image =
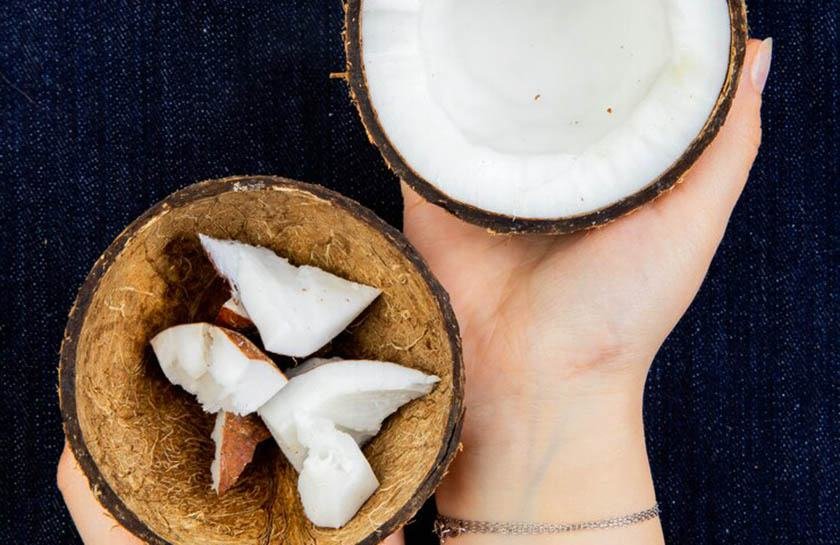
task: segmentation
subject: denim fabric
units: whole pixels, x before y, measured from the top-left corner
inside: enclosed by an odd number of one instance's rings
[[[0,275],[5,303],[0,316],[0,385],[0,542],[37,545],[80,542],[54,485],[54,467],[63,442],[56,396],[56,364],[65,318],[77,289],[95,259],[129,221],[170,192],[197,180],[241,173],[274,173],[325,184],[361,201],[394,225],[401,221],[398,185],[366,138],[343,83],[327,76],[343,68],[340,1],[66,1],[3,0],[0,4]],[[652,370],[645,404],[649,446],[668,541],[675,544],[840,544],[840,355],[838,319],[838,188],[840,160],[840,0],[749,0],[752,33],[775,38],[775,62],[765,100],[765,143],[747,189],[700,296],[665,345]],[[411,543],[429,543],[429,508],[410,529]]]

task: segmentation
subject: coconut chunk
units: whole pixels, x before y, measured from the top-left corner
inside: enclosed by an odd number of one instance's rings
[[[211,465],[212,489],[221,496],[235,484],[247,465],[252,459],[257,446],[263,441],[270,437],[270,433],[259,418],[255,415],[241,416],[221,410],[217,415],[212,435],[215,445],[215,456]]]
[[[168,380],[174,384],[180,385],[189,391],[196,389],[199,379],[207,372],[208,350],[208,324],[198,323],[176,326],[168,329],[158,334],[151,342],[153,348],[163,371]]]
[[[254,325],[244,308],[234,299],[232,298],[226,301],[220,309],[215,319],[217,325],[236,330],[243,330],[252,328]]]
[[[252,413],[280,390],[287,382],[286,378],[268,357],[240,333],[206,323],[197,323],[177,326],[164,330],[150,341],[162,369],[169,380],[197,397],[206,412],[214,413],[222,410],[242,415]]]
[[[430,392],[440,378],[392,363],[371,361],[339,361],[319,364],[310,370],[291,379],[287,385],[258,411],[260,415],[289,461],[300,472],[306,455],[306,448],[299,436],[297,420],[301,414],[327,419],[340,430],[351,436],[357,444],[364,444],[378,433],[384,420],[406,403]]]
[[[339,528],[345,525],[358,511],[379,486],[379,482],[363,453],[351,436],[339,430],[327,419],[298,415],[297,426],[300,431],[300,440],[307,452],[298,480],[298,489],[305,514],[313,524],[320,527]]]
[[[202,245],[219,273],[230,283],[234,298],[238,301],[257,328],[266,350],[283,355],[295,357],[306,357],[324,346],[349,325],[381,293],[378,289],[346,280],[317,268],[308,266],[296,267],[266,248],[257,247],[234,241],[214,239],[205,235],[199,235]]]

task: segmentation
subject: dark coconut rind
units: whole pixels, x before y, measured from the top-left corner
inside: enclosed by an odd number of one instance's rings
[[[458,326],[447,294],[416,251],[399,231],[386,224],[371,212],[354,201],[322,187],[276,177],[250,176],[207,181],[190,186],[173,194],[146,212],[123,231],[96,262],[85,281],[70,312],[61,348],[59,375],[59,395],[65,433],[71,449],[85,474],[96,497],[121,525],[140,538],[154,545],[201,545],[222,542],[229,543],[296,544],[339,543],[373,545],[400,528],[416,513],[437,487],[458,450],[464,410],[463,401],[464,383],[463,364]],[[405,303],[413,298],[376,302],[362,322],[351,326],[352,331],[336,341],[343,350],[353,350],[354,335],[368,335],[361,342],[371,345],[374,338],[387,344],[377,345],[371,350],[393,355],[395,359],[414,358],[415,345],[422,357],[430,350],[437,354],[443,354],[435,364],[446,371],[448,385],[441,383],[430,395],[415,402],[421,415],[428,414],[436,424],[436,435],[441,437],[440,444],[425,452],[430,453],[421,466],[431,468],[415,476],[416,486],[412,492],[378,491],[362,509],[366,516],[354,518],[343,530],[329,530],[316,528],[306,521],[294,491],[294,473],[290,466],[275,452],[273,460],[264,455],[259,456],[241,483],[224,497],[235,503],[241,490],[251,490],[254,495],[265,494],[257,499],[267,507],[263,526],[259,528],[259,537],[238,541],[236,535],[224,535],[224,539],[208,535],[192,536],[192,525],[199,526],[218,514],[211,509],[190,515],[186,529],[179,533],[172,529],[179,521],[162,514],[157,524],[163,531],[155,531],[133,511],[106,478],[106,473],[113,476],[114,472],[104,472],[91,452],[91,438],[84,435],[88,432],[96,437],[103,432],[91,427],[83,428],[86,420],[96,417],[107,427],[113,425],[101,419],[115,420],[137,418],[136,414],[121,414],[132,409],[112,405],[115,392],[92,392],[99,396],[95,401],[105,406],[105,416],[92,412],[90,398],[92,390],[87,382],[99,380],[88,371],[79,376],[80,350],[83,344],[89,353],[91,346],[96,349],[104,342],[112,342],[104,328],[109,322],[91,311],[113,292],[128,293],[139,298],[145,296],[134,288],[122,286],[97,294],[106,278],[111,279],[116,273],[109,274],[109,268],[118,271],[130,263],[135,268],[145,267],[142,254],[136,262],[120,263],[130,249],[137,249],[132,240],[150,236],[147,232],[162,229],[167,214],[177,212],[180,207],[210,201],[212,206],[217,206],[223,197],[236,193],[240,203],[245,198],[263,201],[271,192],[303,195],[310,205],[314,202],[334,208],[337,217],[345,213],[364,229],[372,229],[380,235],[387,246],[383,246],[380,239],[363,248],[374,251],[372,258],[382,261],[375,274],[398,275],[390,285],[422,286],[422,294],[417,296],[430,305],[425,310],[437,316],[424,323],[414,323],[415,316],[409,318],[407,309],[395,309],[402,314],[402,322],[397,321],[390,313],[389,303]],[[202,481],[212,455],[212,442],[209,437],[213,416],[203,414],[194,399],[169,384],[154,367],[152,356],[148,355],[135,362],[124,362],[116,359],[100,364],[88,354],[85,364],[106,375],[118,364],[137,366],[127,371],[119,369],[116,373],[138,375],[143,388],[156,391],[153,401],[163,403],[162,407],[186,407],[186,414],[193,416],[193,420],[181,421],[177,425],[201,428],[184,432],[189,442],[206,441],[202,448],[208,459],[191,461],[190,476],[198,475],[189,486],[201,491],[194,500],[200,504],[215,501],[215,494],[209,488],[209,475]],[[415,409],[410,409],[413,420],[400,423],[386,422],[381,435],[365,450],[374,463],[382,462],[382,471],[399,473],[399,468],[388,469],[403,458],[413,456],[411,449],[418,450],[416,441],[400,452],[400,444],[392,445],[387,441],[410,441],[418,435]],[[158,496],[148,499],[146,488],[155,486],[155,482],[142,481],[138,484],[130,481],[134,504],[138,501],[144,513],[156,515],[175,499]],[[389,339],[373,329],[392,320],[397,331],[413,333],[416,329],[434,327],[422,343],[417,340],[407,349],[402,339]],[[338,248],[332,247],[333,255],[346,251],[348,256],[357,251],[361,244],[356,240],[346,241],[336,232]],[[369,519],[373,515],[370,504],[381,494],[385,502],[372,506],[391,515],[377,526],[373,526]],[[209,262],[204,262],[201,274],[202,290],[212,286],[214,273]],[[224,286],[216,282],[216,300],[202,312],[212,313],[227,296]],[[388,248],[389,255],[400,255],[410,267],[388,263],[376,251]],[[119,467],[118,478],[131,479],[133,471],[151,471],[145,467]],[[310,260],[309,250],[303,251],[306,240],[301,240],[302,245],[293,250],[299,261]],[[330,246],[334,241],[328,227],[329,242],[325,251],[327,257],[314,256],[315,262],[329,261]],[[168,270],[155,270],[157,284],[170,280]],[[171,452],[179,452],[190,445],[183,441],[169,446]],[[196,259],[203,259],[197,240],[192,242]],[[152,319],[174,321],[185,319],[179,315]],[[231,509],[234,522],[241,519],[241,510]],[[217,226],[215,236],[223,236],[228,227]],[[124,308],[108,306],[109,311],[126,313]],[[397,505],[396,495],[411,496]],[[237,237],[236,226],[230,226],[232,239]],[[192,261],[185,266],[192,271],[198,261]],[[151,450],[164,448],[156,440]],[[145,340],[131,339],[136,344],[148,344]],[[189,312],[201,312],[197,303]],[[175,534],[176,538],[161,537],[168,532]],[[256,519],[259,511],[244,518]],[[206,223],[209,218],[191,218]],[[175,291],[184,291],[177,285],[170,288]],[[135,306],[134,310],[152,307]],[[136,345],[125,350],[138,350]],[[120,446],[133,450],[135,446]],[[87,329],[86,322],[94,322]],[[434,403],[433,398],[445,403]],[[407,296],[400,291],[398,297]],[[145,325],[124,327],[149,327]],[[151,418],[158,418],[153,411]],[[360,358],[363,354],[351,354]],[[94,444],[100,450],[102,444]]]
[[[524,233],[565,234],[609,223],[654,199],[677,184],[716,136],[725,121],[734,99],[745,58],[748,30],[745,0],[728,0],[731,23],[731,42],[728,72],[717,102],[703,129],[678,160],[656,179],[637,192],[613,204],[593,212],[575,216],[544,219],[517,218],[484,210],[451,198],[429,181],[417,174],[390,141],[379,121],[368,90],[363,60],[361,33],[361,7],[364,0],[348,0],[345,5],[345,23],[344,38],[346,54],[346,74],[352,100],[358,110],[369,139],[379,150],[389,168],[426,200],[445,209],[461,219],[496,233]]]

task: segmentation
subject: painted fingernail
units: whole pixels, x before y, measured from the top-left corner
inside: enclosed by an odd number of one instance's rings
[[[767,38],[761,44],[752,64],[751,71],[751,77],[753,86],[758,93],[762,93],[767,82],[772,62],[772,56],[773,42],[772,38]]]

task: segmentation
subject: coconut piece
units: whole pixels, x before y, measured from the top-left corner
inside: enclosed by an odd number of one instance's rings
[[[353,98],[369,135],[395,173],[428,200],[467,220],[497,231],[568,232],[609,221],[662,193],[681,178],[715,136],[730,109],[744,60],[747,29],[745,0],[635,0],[486,2],[482,0],[432,0],[422,1],[348,0],[346,10],[347,69]]]
[[[198,323],[175,326],[164,330],[152,339],[151,343],[162,369],[169,380],[196,396],[206,412],[214,413],[222,410],[242,415],[252,413],[280,390],[287,382],[286,378],[268,357],[240,333],[206,323]]]
[[[296,418],[300,440],[307,453],[298,478],[298,490],[306,516],[317,527],[340,528],[350,520],[379,486],[379,482],[363,453],[351,436],[339,430],[327,419],[299,414]]]
[[[272,435],[256,415],[241,416],[221,410],[218,414],[212,436],[216,446],[214,459],[211,465],[212,487],[220,496],[236,483],[244,468],[252,461],[257,445]],[[232,297],[220,308],[214,324],[236,330],[247,329],[253,326],[245,311]],[[246,386],[240,390],[250,391],[251,387]]]
[[[230,283],[234,298],[238,301],[256,326],[266,350],[278,354],[295,357],[306,357],[324,346],[349,325],[381,293],[378,289],[349,281],[312,266],[296,267],[270,250],[234,241],[214,239],[205,235],[199,235],[202,245],[219,273]]]
[[[235,299],[231,298],[226,301],[220,309],[215,319],[217,325],[236,330],[245,330],[254,327],[253,323],[245,310]]]
[[[224,411],[220,411],[217,415],[212,435],[215,445],[215,455],[211,466],[212,488],[217,494],[222,495],[234,485],[246,467],[251,461],[258,444],[268,438],[270,434],[261,421],[256,415],[241,416]]]
[[[306,448],[300,439],[297,418],[301,415],[310,415],[328,420],[340,430],[348,434],[361,446],[378,433],[384,420],[407,402],[429,393],[438,381],[438,377],[392,363],[371,361],[336,361],[321,364],[291,379],[287,385],[258,411],[279,446],[295,469],[300,471],[306,455]]]

